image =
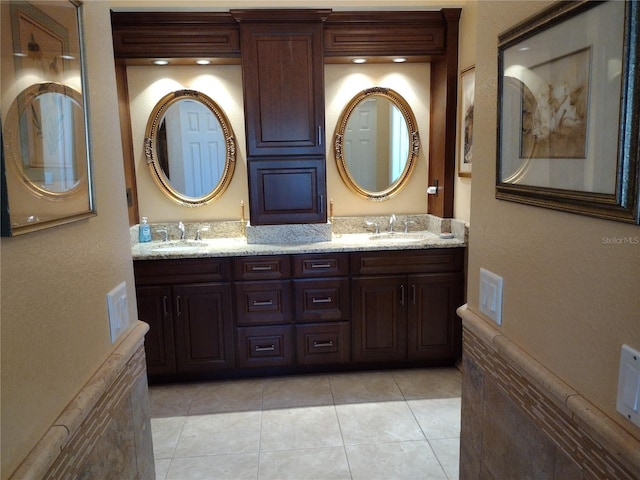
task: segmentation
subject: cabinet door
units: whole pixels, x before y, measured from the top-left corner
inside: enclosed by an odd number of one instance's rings
[[[138,318],[148,324],[150,328],[145,337],[144,345],[146,357],[147,371],[150,376],[175,373],[176,367],[172,315],[171,290],[169,286],[138,286],[136,290],[138,313]]]
[[[251,223],[255,225],[262,225],[292,223],[326,223],[326,172],[325,157],[320,158],[283,158],[276,160],[263,160],[249,159],[248,164],[250,209]]]
[[[379,277],[359,277],[353,279],[352,288],[353,294],[352,317],[352,334],[353,344],[352,357],[355,362],[405,360],[407,356],[407,327],[406,320],[407,304],[406,276],[383,276]]]
[[[231,291],[229,283],[209,283],[207,284],[179,285],[173,287],[174,300],[177,368],[179,372],[199,372],[233,367],[233,343]]]
[[[247,157],[260,156],[305,155],[324,155],[324,103],[322,23],[281,24],[241,23],[241,45],[246,119]]]
[[[410,292],[408,321],[409,341],[408,350],[409,360],[455,360],[461,355],[461,321],[455,311],[463,303],[462,282],[462,273],[445,273],[440,274],[411,275],[408,282]]]

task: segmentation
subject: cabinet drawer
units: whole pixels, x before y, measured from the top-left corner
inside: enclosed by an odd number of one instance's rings
[[[296,346],[298,363],[302,365],[328,364],[335,363],[344,363],[350,361],[350,326],[349,321],[329,324],[318,324],[298,325],[295,327],[296,335]]]
[[[136,285],[142,285],[211,282],[221,281],[230,279],[230,259],[226,258],[195,258],[193,259],[173,259],[151,260],[136,260],[133,262],[135,279]]]
[[[254,367],[287,366],[292,363],[292,355],[293,351],[292,338],[292,327],[286,326],[270,326],[268,327],[241,327],[237,328],[237,365],[240,367]]]
[[[404,273],[402,274],[460,271],[463,269],[465,248],[435,248],[426,250],[383,251],[371,252],[356,252],[351,255],[351,271],[353,275],[385,274],[392,273]]]
[[[348,254],[342,253],[334,253],[330,254],[298,255],[292,256],[293,270],[293,277],[318,277],[341,276],[348,275],[348,269],[349,265],[348,258]]]
[[[234,259],[234,278],[238,280],[275,279],[288,278],[290,275],[289,257],[271,256],[255,256],[253,257],[240,257]]]
[[[235,285],[236,299],[237,325],[261,325],[290,323],[291,318],[290,307],[290,288],[289,281],[265,281],[263,282],[237,282]]]
[[[348,320],[350,316],[349,299],[349,282],[347,278],[337,278],[335,279],[327,279],[317,280],[313,279],[297,280],[293,282],[294,287],[295,309],[295,322],[299,323],[310,322],[327,321]]]

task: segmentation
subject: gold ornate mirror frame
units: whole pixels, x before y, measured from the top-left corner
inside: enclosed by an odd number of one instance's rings
[[[150,168],[153,179],[163,193],[174,202],[182,206],[195,207],[205,205],[222,195],[229,185],[235,168],[236,160],[236,148],[235,137],[230,123],[222,109],[209,97],[198,91],[185,89],[172,92],[164,96],[156,105],[150,116],[146,129],[144,143],[144,150],[147,163]],[[199,197],[188,196],[176,190],[163,170],[158,158],[158,131],[168,109],[177,102],[186,99],[195,100],[205,105],[213,114],[220,124],[226,147],[226,162],[218,184],[208,193]]]
[[[64,84],[53,82],[42,82],[30,86],[21,92],[10,107],[7,116],[7,149],[12,160],[12,165],[28,190],[39,198],[51,201],[62,201],[86,189],[88,175],[88,171],[84,124],[83,99],[81,94],[74,89]],[[74,138],[76,135],[81,147],[66,153],[71,157],[78,154],[77,164],[79,176],[70,188],[58,191],[48,188],[44,182],[39,182],[30,177],[25,170],[25,162],[34,164],[42,169],[46,167],[45,160],[38,152],[29,150],[22,152],[23,143],[27,144],[30,149],[34,140],[41,142],[48,140],[57,144],[63,138]],[[58,94],[72,102],[78,111],[72,113],[71,123],[69,123],[68,112],[61,112],[57,110],[42,112],[34,106],[38,99],[45,94]],[[53,116],[54,131],[48,130],[48,134],[42,119],[42,115]],[[55,159],[60,165],[68,159],[60,157]],[[81,120],[76,124],[73,117],[74,113]],[[26,127],[24,132],[21,128],[23,123]]]
[[[374,87],[362,91],[358,94],[347,104],[340,117],[336,129],[334,147],[335,157],[339,173],[347,187],[356,194],[373,201],[384,201],[397,194],[406,184],[416,164],[420,146],[420,139],[415,117],[406,100],[399,94],[390,88]],[[359,104],[371,96],[377,96],[386,98],[400,111],[405,121],[409,135],[409,148],[408,157],[403,171],[393,183],[381,191],[370,191],[361,187],[350,172],[344,154],[344,140],[348,122],[352,113]]]

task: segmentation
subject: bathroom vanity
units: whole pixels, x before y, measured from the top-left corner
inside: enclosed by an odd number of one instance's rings
[[[330,241],[295,245],[251,245],[238,238],[205,240],[200,242],[157,242],[135,245],[133,251],[139,317],[151,326],[145,342],[148,371],[151,380],[173,380],[421,365],[447,365],[455,363],[461,352],[461,323],[454,310],[463,303],[465,242],[459,239],[444,240],[433,234],[405,236],[401,232],[389,240],[384,232],[378,236],[367,234],[343,234]]]

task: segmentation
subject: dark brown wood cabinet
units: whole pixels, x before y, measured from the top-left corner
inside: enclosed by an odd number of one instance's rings
[[[293,333],[291,314],[290,260],[288,256],[259,256],[233,258],[234,287],[236,306],[236,355],[237,365],[242,368],[288,367],[293,365]]]
[[[148,374],[152,376],[176,373],[175,346],[171,298],[172,300],[171,288],[167,286],[137,286],[136,291],[138,314],[138,319],[147,323],[150,327],[145,339],[145,350],[147,369]]]
[[[463,303],[463,249],[433,249],[426,251],[381,252],[356,253],[351,256],[353,297],[352,315],[353,333],[353,362],[417,361],[454,362],[461,354],[461,323],[454,310]],[[357,276],[365,272],[367,276]]]
[[[345,364],[351,361],[351,331],[350,286],[348,277],[349,269],[348,254],[343,253],[293,255],[292,259],[293,268],[294,310],[297,363],[301,365],[312,365]]]
[[[232,376],[245,372],[262,374],[274,371],[285,372],[315,371],[332,368],[360,368],[373,365],[441,365],[454,363],[461,355],[461,324],[455,310],[463,303],[464,247],[420,250],[322,253],[171,260],[134,260],[139,318],[151,326],[145,342],[148,372],[152,380]]]
[[[150,328],[145,340],[148,374],[153,377],[194,374],[234,368],[232,321],[233,317],[231,285],[229,281],[205,281],[210,280],[225,280],[229,270],[226,260],[200,259],[176,260],[136,261],[134,265],[139,319],[148,323]]]
[[[249,187],[250,222],[255,225],[294,223],[326,223],[326,168],[324,84],[323,73],[323,21],[329,11],[305,10],[254,10],[244,11],[236,10],[231,13],[240,23],[240,31]]]

